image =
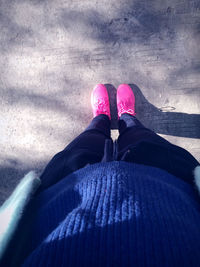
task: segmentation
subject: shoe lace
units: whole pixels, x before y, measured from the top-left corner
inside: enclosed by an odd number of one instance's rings
[[[127,113],[132,115],[136,115],[134,108],[132,110],[131,108],[127,109],[125,108],[126,104],[125,105],[122,101],[122,103],[118,104],[118,112],[119,116],[124,113]]]
[[[107,107],[108,103],[108,101],[103,98],[98,98],[94,104],[96,109],[106,113],[108,113],[108,111],[106,107]]]

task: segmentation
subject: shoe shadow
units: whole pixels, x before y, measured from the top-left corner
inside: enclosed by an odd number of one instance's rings
[[[160,109],[151,104],[144,96],[141,90],[137,85],[133,84],[129,84],[133,91],[135,96],[136,102],[136,116],[145,126],[145,127],[149,128],[157,133],[181,137],[194,138],[200,138],[200,114],[192,114],[173,112],[167,110],[173,110],[176,108],[168,106],[160,108]],[[113,85],[109,84],[105,84],[106,88],[107,88],[110,99],[111,115],[111,129],[118,129],[118,122],[116,100],[116,89]]]
[[[115,87],[111,84],[105,84],[106,87],[108,92],[110,103],[111,119],[111,129],[118,129],[118,117],[117,110],[116,97],[116,93],[117,91]]]

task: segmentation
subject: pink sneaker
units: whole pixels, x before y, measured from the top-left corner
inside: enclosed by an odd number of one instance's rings
[[[110,120],[111,118],[110,111],[110,107],[108,93],[106,87],[102,84],[97,84],[94,88],[91,95],[91,103],[93,111],[93,116],[95,117],[101,114],[109,115],[108,116]]]
[[[132,115],[136,115],[135,110],[135,97],[131,88],[128,84],[122,84],[118,87],[117,92],[117,104],[118,114],[118,118],[121,117],[122,114],[127,113]]]

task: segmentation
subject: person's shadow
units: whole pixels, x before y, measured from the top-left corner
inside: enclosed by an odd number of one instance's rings
[[[158,133],[168,135],[191,138],[200,138],[200,114],[192,114],[173,112],[164,112],[163,109],[169,109],[173,110],[173,107],[166,107],[161,110],[156,107],[150,103],[148,101],[144,96],[138,86],[134,84],[129,84],[133,91],[135,96],[136,102],[136,116],[144,125],[146,127]],[[111,110],[111,117],[112,115],[111,124],[111,129],[118,129],[117,121],[117,117],[116,94],[116,89],[113,85],[109,84],[105,84],[106,88],[107,88],[110,100]]]

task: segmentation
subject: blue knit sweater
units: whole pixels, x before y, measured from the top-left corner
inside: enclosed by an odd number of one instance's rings
[[[73,173],[40,194],[36,200],[37,211],[30,237],[30,246],[32,251],[25,261],[24,266],[96,266],[196,266],[200,266],[200,209],[199,200],[192,186],[162,170],[152,167],[130,163],[113,161],[115,162],[100,163],[88,166]]]

